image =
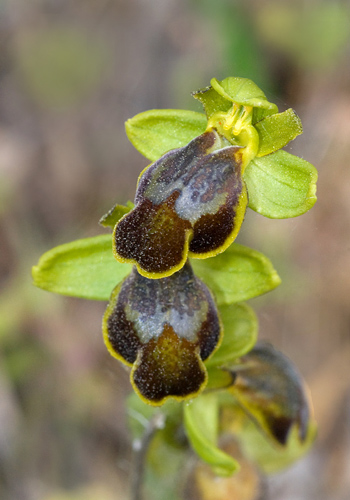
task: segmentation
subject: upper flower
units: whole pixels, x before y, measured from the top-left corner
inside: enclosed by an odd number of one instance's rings
[[[126,130],[128,137],[137,150],[153,162],[157,160],[168,151],[186,146],[190,141],[207,131],[214,129],[231,145],[241,147],[239,162],[242,176],[249,195],[249,207],[261,214],[270,218],[284,218],[295,217],[304,213],[312,207],[316,200],[316,189],[317,171],[310,163],[281,149],[302,133],[302,126],[299,118],[291,108],[279,113],[276,105],[268,101],[262,90],[250,80],[245,78],[230,77],[220,81],[213,78],[210,86],[193,93],[194,97],[204,105],[205,114],[191,111],[168,109],[145,111],[126,121]]]
[[[119,262],[136,264],[139,273],[148,278],[159,278],[168,276],[181,269],[188,257],[201,258],[212,257],[225,250],[236,238],[243,220],[249,197],[249,206],[263,215],[274,218],[281,218],[299,215],[309,209],[315,202],[315,183],[317,176],[315,169],[308,163],[279,149],[303,131],[299,119],[292,109],[279,113],[276,105],[268,101],[264,93],[251,80],[239,78],[228,78],[220,82],[213,78],[210,86],[193,94],[204,106],[206,117],[199,113],[177,110],[154,110],[142,113],[127,122],[126,127],[130,139],[139,151],[155,162],[141,173],[135,199],[136,207],[121,219],[115,228],[113,242],[114,255]]]
[[[181,269],[188,257],[203,258],[213,256],[225,250],[235,239],[243,220],[247,204],[247,195],[245,185],[242,179],[242,148],[232,145],[213,129],[192,140],[187,146],[173,150],[167,153],[145,170],[140,177],[135,198],[135,208],[121,219],[115,228],[113,242],[114,254],[118,261],[136,263],[139,273],[149,278],[158,278],[168,276]]]

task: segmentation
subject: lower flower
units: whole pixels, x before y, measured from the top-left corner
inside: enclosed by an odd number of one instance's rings
[[[293,426],[297,426],[300,443],[306,441],[311,410],[306,387],[304,382],[293,363],[285,356],[271,345],[263,342],[258,342],[253,349],[239,360],[239,368],[232,367],[227,369],[235,379],[231,391],[247,414],[251,415],[253,419],[268,436],[281,445],[286,445]]]
[[[221,340],[221,324],[213,298],[207,287],[195,276],[188,261],[181,270],[170,277],[153,280],[141,276],[135,267],[129,276],[114,289],[103,320],[103,332],[106,345],[112,355],[127,365],[132,366],[131,381],[135,390],[144,401],[153,405],[161,405],[169,398],[183,400],[196,396],[207,384],[207,372],[203,362],[214,352]]]

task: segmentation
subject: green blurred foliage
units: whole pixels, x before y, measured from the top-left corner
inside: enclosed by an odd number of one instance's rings
[[[266,58],[260,44],[259,38],[254,26],[254,16],[251,15],[254,8],[254,3],[250,2],[242,2],[235,0],[217,0],[214,2],[210,0],[193,0],[196,10],[210,20],[211,24],[215,27],[216,41],[221,48],[222,62],[222,76],[229,74],[237,76],[246,77],[254,81],[258,86],[271,91],[272,83],[268,70]]]
[[[350,29],[350,6],[347,2],[333,1],[303,2],[299,1],[293,2],[282,2],[274,0],[266,3],[257,11],[257,26],[263,40],[276,49],[282,51],[293,59],[296,64],[306,70],[324,70],[328,67],[335,65],[339,57],[345,51],[345,44],[349,41]]]
[[[66,108],[82,103],[91,92],[95,91],[105,74],[108,60],[108,52],[105,46],[94,38],[90,38],[81,31],[66,26],[54,26],[49,29],[43,29],[24,35],[18,45],[17,64],[27,91],[42,105],[52,108]]]
[[[0,133],[6,132],[16,156],[10,166],[2,142],[0,150],[0,188],[1,226],[9,229],[1,232],[0,319],[1,364],[6,367],[8,390],[2,397],[2,404],[12,401],[20,422],[10,448],[13,462],[0,459],[0,496],[6,500],[21,499],[58,500],[128,498],[119,481],[125,484],[130,466],[128,451],[119,441],[127,438],[120,411],[124,404],[122,395],[130,390],[126,375],[100,354],[101,339],[98,322],[93,334],[88,335],[91,304],[82,309],[82,301],[60,299],[30,286],[29,269],[43,251],[60,242],[79,236],[96,234],[97,221],[104,208],[132,197],[136,177],[144,165],[139,155],[133,155],[123,129],[123,120],[152,107],[172,106],[182,108],[197,104],[188,92],[207,83],[213,74],[219,78],[229,74],[248,77],[279,97],[286,106],[295,105],[306,126],[305,138],[298,139],[292,148],[311,161],[317,159],[320,168],[333,174],[320,176],[320,196],[316,209],[298,221],[268,221],[253,213],[248,214],[241,242],[268,254],[286,283],[272,296],[258,302],[263,334],[296,355],[298,364],[313,382],[324,373],[315,408],[321,406],[320,443],[315,461],[307,459],[299,470],[283,476],[271,498],[298,494],[297,487],[304,487],[307,499],[347,499],[348,492],[345,430],[347,423],[340,412],[347,400],[337,358],[329,370],[327,359],[348,346],[348,301],[349,293],[348,224],[349,204],[348,77],[349,10],[347,1],[274,0],[163,2],[80,0],[73,2],[37,0],[6,0],[1,2],[0,109]],[[59,61],[61,56],[54,55],[56,69],[52,71],[51,54],[57,50],[51,47],[45,55],[45,35],[60,31],[58,45],[65,46],[69,63]],[[89,378],[85,373],[67,373],[78,360],[68,361],[77,346],[86,348],[80,359],[90,358]],[[72,343],[53,359],[51,344],[60,342],[75,310],[75,322],[68,334]],[[49,113],[58,107],[71,110],[59,129]],[[55,159],[54,152],[63,152],[71,159],[63,177],[64,165]],[[62,38],[68,32],[78,33],[70,37],[80,48],[72,50]],[[28,231],[35,241],[34,256],[28,261]],[[4,245],[14,239],[17,246],[5,258]],[[256,428],[250,441],[258,449],[261,437]],[[68,145],[72,122],[82,136],[74,135]],[[1,420],[1,434],[11,435],[5,421]],[[83,119],[79,114],[81,106],[86,104]],[[160,483],[156,493],[163,499]],[[15,276],[9,283],[8,271]],[[29,152],[22,147],[29,141]],[[75,67],[83,60],[83,69]],[[276,452],[276,464],[282,460]],[[63,324],[55,326],[59,317]]]
[[[47,495],[43,495],[39,500],[113,500],[116,498],[114,492],[105,485],[101,484],[93,484],[85,487],[77,488],[70,490],[60,490],[56,492],[51,493]]]

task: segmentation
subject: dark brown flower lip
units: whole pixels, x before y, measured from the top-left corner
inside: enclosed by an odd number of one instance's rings
[[[245,185],[241,173],[241,164],[237,160],[240,150],[237,146],[226,146],[225,141],[215,130],[211,130],[194,139],[186,146],[167,153],[152,165],[141,175],[135,198],[136,207],[121,219],[115,228],[113,236],[113,251],[117,260],[135,264],[140,274],[148,278],[155,279],[169,276],[181,269],[189,256],[196,258],[207,258],[222,252],[233,242],[243,221],[248,199]]]
[[[183,269],[174,275],[156,280],[151,280],[140,275],[134,267],[131,273],[113,292],[103,320],[104,339],[108,349],[112,355],[127,365],[132,366],[131,380],[135,390],[143,400],[150,404],[161,405],[168,397],[182,400],[193,397],[202,391],[207,382],[207,373],[203,362],[215,351],[221,341],[222,327],[213,298],[207,287],[194,275],[190,264],[186,263]]]
[[[157,341],[153,339],[141,349],[132,370],[131,379],[133,387],[143,400],[155,406],[161,405],[169,398],[181,401],[197,396],[203,389],[207,382],[207,372],[199,353],[199,347],[194,343],[188,341],[184,338],[179,338],[169,325],[165,325],[164,329]]]

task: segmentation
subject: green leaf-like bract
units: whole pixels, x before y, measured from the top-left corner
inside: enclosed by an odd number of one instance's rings
[[[210,359],[206,363],[207,367],[221,366],[232,362],[239,357],[244,355],[252,349],[256,341],[258,332],[258,324],[256,316],[253,309],[246,304],[237,304],[233,305],[226,305],[219,308],[220,315],[224,328],[224,335],[223,340],[219,348]]]
[[[140,113],[127,121],[125,125],[128,138],[139,152],[152,161],[154,161],[161,157],[167,151],[184,146],[196,137],[202,134],[206,130],[207,120],[205,114],[184,110],[161,109],[159,110],[151,110]]]
[[[199,456],[206,462],[212,466],[216,474],[227,477],[239,469],[239,465],[232,457],[225,453],[217,447],[218,419],[218,401],[215,394],[204,395],[194,400],[190,404],[184,405],[184,422],[187,435],[192,446]]]
[[[127,264],[120,264],[114,258],[112,252],[112,236],[108,234],[86,239],[77,240],[54,248],[42,255],[37,266],[33,267],[32,273],[35,285],[46,290],[64,295],[96,300],[109,300],[110,295],[115,286],[130,273],[132,266]]]
[[[112,246],[112,236],[108,234],[75,241],[51,249],[42,256],[32,272],[35,285],[49,291],[65,295],[97,300],[109,300],[111,292],[120,281],[130,273],[132,265],[118,263],[114,258],[111,250]],[[214,294],[219,305],[230,304],[243,301],[262,294],[274,288],[280,284],[280,279],[269,260],[259,252],[237,244],[232,244],[226,252],[210,259],[202,260],[195,259],[191,260],[195,274],[204,281]]]
[[[192,260],[192,266],[196,275],[200,277],[214,294],[218,305],[230,304],[247,300],[250,298],[263,294],[273,289],[279,285],[281,281],[277,273],[273,267],[269,259],[259,252],[238,244],[232,244],[225,252],[213,258],[202,260]]]
[[[244,179],[246,183],[249,195],[249,207],[262,215],[271,218],[286,218],[295,217],[304,213],[310,209],[316,201],[316,191],[317,171],[311,164],[304,160],[288,153],[284,151],[278,151],[269,155],[259,158],[255,158],[246,168],[244,175]]]

